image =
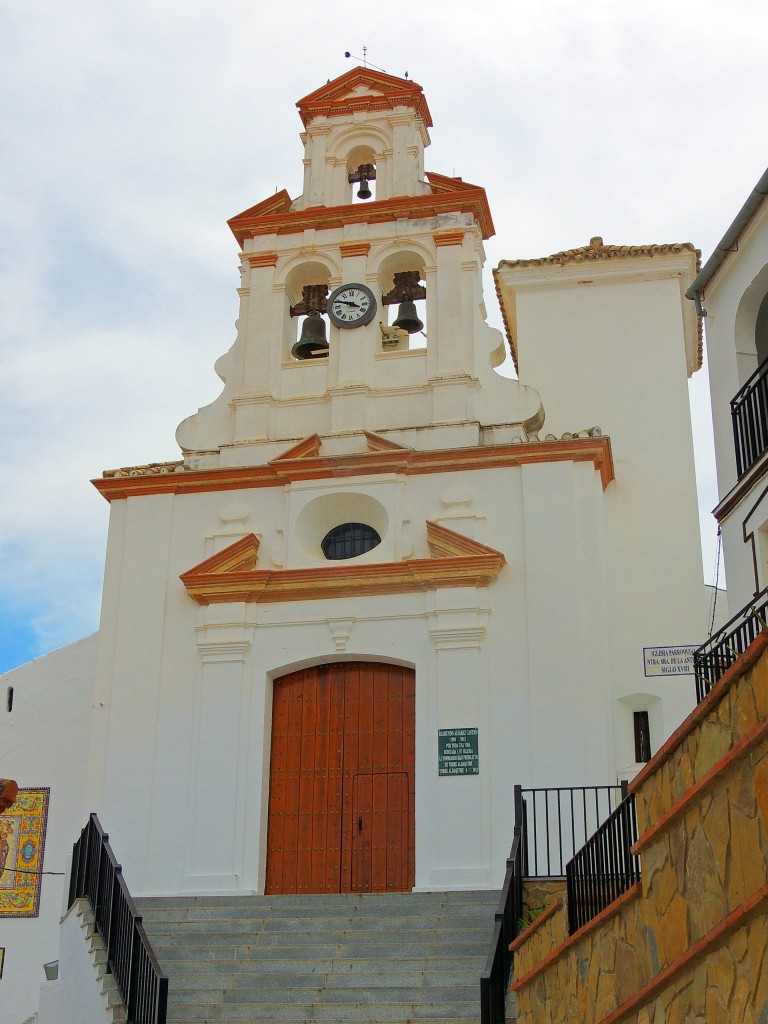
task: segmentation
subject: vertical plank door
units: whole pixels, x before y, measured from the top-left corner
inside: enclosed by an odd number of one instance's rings
[[[275,680],[273,704],[266,889],[267,893],[409,891],[414,883],[414,820],[415,682],[413,670],[379,663],[341,662],[312,667]]]

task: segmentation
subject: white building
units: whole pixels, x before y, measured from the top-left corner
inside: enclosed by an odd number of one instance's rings
[[[748,605],[768,584],[768,337],[768,174],[766,170],[687,293],[705,317],[719,501],[714,513],[721,529],[730,606],[734,611]]]
[[[97,656],[65,692],[52,676],[64,653],[9,674],[17,699],[3,730],[32,698],[45,704],[49,754],[41,767],[19,718],[1,769],[24,786],[50,786],[49,853],[72,842],[90,810],[98,811],[134,895],[487,888],[500,886],[512,832],[511,785],[601,785],[631,776],[647,756],[636,742],[655,748],[694,706],[686,648],[703,641],[707,629],[686,380],[701,364],[696,314],[683,295],[697,274],[697,252],[688,244],[635,246],[590,245],[545,258],[501,263],[495,279],[521,381],[498,376],[505,339],[487,324],[481,284],[483,241],[494,232],[485,191],[460,179],[423,171],[431,118],[422,90],[414,83],[359,67],[303,98],[304,193],[294,200],[281,191],[229,221],[242,252],[238,339],[215,366],[225,385],[219,399],[182,422],[177,433],[183,461],[107,472],[95,485],[112,506]],[[45,879],[39,919],[0,919],[0,944],[7,952],[0,1016],[13,1024],[34,1010],[41,963],[56,959],[62,882]],[[62,712],[76,706],[77,751],[61,739]],[[23,925],[37,947],[10,971]],[[390,326],[398,310],[410,318],[411,334]],[[368,202],[355,201],[363,179],[376,193]],[[302,841],[309,820],[321,841]]]

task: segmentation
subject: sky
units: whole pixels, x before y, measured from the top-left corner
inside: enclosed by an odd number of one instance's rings
[[[255,0],[55,0],[0,0],[0,568],[0,672],[97,630],[109,506],[89,483],[105,469],[180,458],[174,435],[179,421],[215,398],[221,387],[212,365],[235,339],[239,252],[226,220],[285,186],[293,197],[301,193],[303,153],[295,101],[356,65],[345,50],[399,76],[405,73],[424,87],[434,122],[425,166],[486,187],[497,233],[486,245],[486,300],[491,324],[502,326],[489,271],[502,260],[541,256],[586,244],[595,234],[612,244],[691,241],[708,257],[768,164],[765,123],[767,7],[763,0],[636,0],[547,0],[470,3],[447,0],[377,4],[284,0],[279,6]],[[706,580],[715,577],[715,485],[705,370],[691,382]],[[647,409],[648,425],[663,430],[663,410]]]

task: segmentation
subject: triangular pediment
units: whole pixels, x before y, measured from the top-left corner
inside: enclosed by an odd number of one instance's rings
[[[310,436],[288,449],[276,458],[270,461],[271,464],[320,456],[321,442],[319,435],[315,434]]]
[[[251,533],[232,544],[200,563],[181,577],[182,580],[191,573],[206,575],[220,575],[226,573],[241,572],[255,569],[259,547],[259,539]]]
[[[288,191],[283,189],[278,192],[228,220],[228,225],[242,247],[246,234],[243,229],[246,224],[252,227],[254,221],[264,217],[268,217],[289,212],[292,202]]]
[[[453,192],[459,192],[471,190],[482,189],[482,187],[466,182],[462,178],[448,176],[433,172],[427,171],[426,175],[433,194],[441,194]]]
[[[428,520],[425,525],[431,557],[379,563],[362,563],[355,560],[328,563],[312,568],[256,570],[259,540],[251,533],[183,574],[180,578],[190,596],[201,605],[226,602],[277,602],[342,598],[425,591],[453,587],[485,587],[495,580],[507,561],[502,553]]]
[[[383,109],[393,109],[397,106],[411,106],[429,128],[432,124],[431,116],[421,86],[408,79],[399,78],[371,68],[356,67],[304,97],[296,103],[305,126],[317,116],[339,116],[356,112]]]
[[[368,450],[374,452],[390,452],[394,451],[403,452],[412,452],[413,449],[369,431],[364,431],[364,435],[367,443]]]
[[[433,558],[472,557],[490,555],[499,556],[499,552],[474,540],[449,529],[433,521],[426,521],[427,537],[429,548]]]

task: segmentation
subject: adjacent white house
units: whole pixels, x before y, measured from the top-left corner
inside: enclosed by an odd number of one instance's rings
[[[491,889],[501,884],[512,831],[512,785],[612,784],[631,776],[694,705],[690,655],[707,630],[686,380],[701,364],[697,312],[685,296],[698,271],[698,252],[689,244],[613,245],[599,239],[545,258],[503,261],[494,273],[508,338],[488,326],[481,280],[483,241],[495,232],[484,188],[423,168],[432,119],[420,85],[358,67],[300,100],[305,192],[294,199],[282,190],[230,220],[242,261],[237,339],[216,364],[223,393],[179,426],[180,461],[110,470],[93,483],[111,505],[101,625],[79,654],[58,653],[4,677],[16,700],[3,719],[3,750],[21,787],[50,787],[46,864],[60,865],[90,811],[98,812],[134,895]],[[57,958],[63,880],[44,878],[39,918],[0,917],[0,945],[6,949],[0,1018],[18,1024],[35,1010],[43,963]],[[519,368],[519,381],[496,374],[508,343]],[[80,667],[64,686],[59,670],[70,658]],[[62,981],[46,983],[49,1008]]]
[[[731,609],[735,611],[752,602],[768,585],[768,201],[768,174],[766,170],[688,291],[688,298],[693,300],[706,325],[706,330],[719,501],[714,513],[720,527]]]

